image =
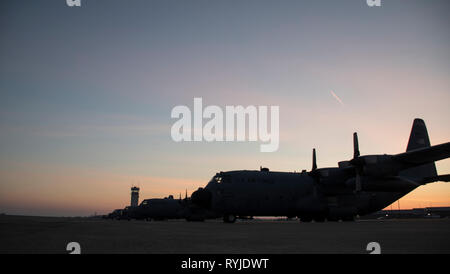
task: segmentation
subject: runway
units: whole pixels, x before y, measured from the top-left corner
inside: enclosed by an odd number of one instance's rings
[[[0,253],[68,253],[65,246],[70,242],[79,242],[82,253],[193,253],[197,254],[226,253],[238,254],[261,253],[277,254],[322,253],[354,253],[367,254],[366,247],[369,242],[378,242],[382,253],[450,253],[450,219],[412,219],[390,220],[369,220],[350,222],[301,223],[295,220],[253,220],[239,221],[233,224],[227,224],[218,219],[204,222],[188,222],[181,220],[155,222],[135,221],[122,221],[84,218],[35,217],[17,216],[0,216]]]

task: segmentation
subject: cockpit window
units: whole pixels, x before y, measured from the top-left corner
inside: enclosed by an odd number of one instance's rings
[[[229,175],[223,174],[218,174],[212,178],[210,182],[211,183],[216,184],[227,183],[231,183],[231,179]]]

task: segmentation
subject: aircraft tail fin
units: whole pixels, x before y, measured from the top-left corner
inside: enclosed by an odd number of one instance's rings
[[[421,148],[430,147],[430,142],[427,130],[425,123],[422,119],[416,119],[414,120],[409,140],[406,151],[409,151]]]
[[[430,142],[427,130],[425,123],[422,119],[416,118],[413,123],[411,132],[406,151],[409,151],[423,148],[430,147]],[[412,178],[419,179],[427,178],[432,177],[436,177],[437,175],[436,167],[434,162],[416,167],[404,170],[405,171],[400,172],[400,175]]]

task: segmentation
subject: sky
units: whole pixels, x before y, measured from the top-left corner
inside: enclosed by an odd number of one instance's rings
[[[130,186],[139,185],[141,199],[191,193],[208,182],[215,172],[240,169],[257,169],[261,166],[280,171],[311,169],[311,149],[316,147],[318,167],[337,166],[338,161],[352,159],[352,133],[357,130],[361,154],[395,154],[405,151],[413,119],[425,119],[432,144],[448,143],[450,135],[450,31],[450,2],[446,0],[398,0],[382,1],[382,7],[368,7],[365,0],[326,1],[268,0],[81,0],[82,7],[68,7],[65,0],[5,0],[0,2],[0,211],[10,214],[59,216],[81,216],[106,213],[130,204]],[[261,153],[258,142],[173,142],[169,131],[175,120],[171,118],[171,109],[179,104],[193,108],[194,97],[201,97],[204,105],[280,106],[280,147],[275,153]],[[420,187],[400,200],[401,208],[450,206],[450,185],[440,182]],[[450,174],[450,160],[436,162],[439,174]]]

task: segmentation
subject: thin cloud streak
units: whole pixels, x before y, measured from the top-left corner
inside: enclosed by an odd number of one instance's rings
[[[344,106],[344,104],[340,98],[331,90],[330,91],[331,95],[343,106]]]

